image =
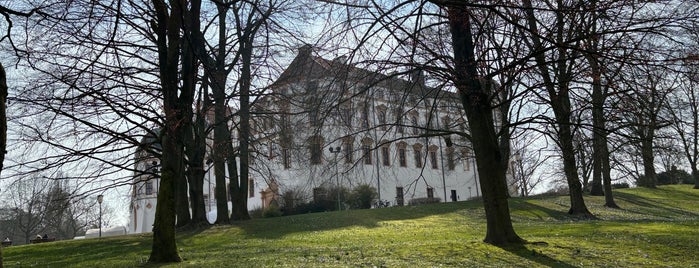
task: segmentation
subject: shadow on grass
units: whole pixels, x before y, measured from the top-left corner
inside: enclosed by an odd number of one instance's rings
[[[567,263],[559,261],[544,254],[536,250],[536,248],[530,249],[524,245],[520,244],[511,244],[513,245],[498,246],[502,249],[520,257],[526,259],[544,266],[551,267],[577,267]]]
[[[687,210],[664,204],[660,202],[652,202],[648,198],[636,193],[616,192],[615,194],[615,199],[627,202],[636,206],[635,208],[627,208],[622,210],[634,213],[656,217],[660,217],[668,219],[676,218],[678,216],[684,216],[699,217],[699,215],[694,211]],[[668,194],[681,194],[687,197],[687,202],[696,202],[697,196],[689,194],[684,194],[678,191],[669,191],[665,189],[648,189],[650,190]]]
[[[516,216],[520,215],[532,219],[545,220],[549,218],[559,221],[566,220],[573,220],[578,219],[570,215],[563,211],[551,209],[546,207],[529,202],[527,199],[513,199],[510,201],[511,205],[510,207],[514,210],[512,214]]]
[[[270,239],[276,239],[292,233],[321,231],[354,227],[376,228],[382,226],[380,222],[389,221],[400,221],[411,220],[443,214],[455,213],[462,210],[477,209],[482,209],[481,204],[477,201],[463,201],[450,203],[430,204],[418,206],[409,206],[388,208],[353,210],[314,213],[268,218],[255,219],[250,221],[235,222],[233,225],[241,228],[247,236],[252,237]]]

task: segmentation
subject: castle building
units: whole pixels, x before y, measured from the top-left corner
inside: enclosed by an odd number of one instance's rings
[[[403,75],[386,75],[347,64],[343,57],[330,60],[315,56],[310,46],[303,46],[290,64],[270,87],[269,93],[256,99],[252,107],[252,131],[248,204],[250,210],[267,208],[272,204],[288,206],[310,202],[326,195],[328,189],[339,188],[352,189],[361,185],[369,185],[377,190],[378,196],[377,204],[395,206],[424,202],[453,202],[481,196],[475,162],[469,141],[466,118],[457,94],[440,88],[427,86],[422,71],[410,71]],[[157,160],[138,153],[133,188],[130,233],[150,232],[155,212],[158,179],[148,170],[157,166]],[[209,169],[205,177],[204,194],[207,211],[215,212],[213,169]],[[510,189],[512,196],[517,194],[517,189]]]
[[[272,93],[256,101],[256,134],[258,156],[254,159],[258,174],[253,179],[256,184],[273,184],[276,194],[261,195],[262,207],[267,207],[274,197],[284,196],[283,203],[307,202],[318,198],[319,190],[341,187],[351,189],[359,185],[369,185],[375,188],[384,204],[403,205],[420,200],[451,202],[480,196],[475,163],[470,144],[467,139],[466,119],[457,94],[425,85],[425,79],[421,71],[408,72],[409,79],[372,72],[346,63],[344,58],[329,60],[314,55],[311,46],[300,47],[296,57],[271,87]]]

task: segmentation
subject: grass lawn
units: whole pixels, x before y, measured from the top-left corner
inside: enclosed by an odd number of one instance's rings
[[[579,221],[566,215],[569,202],[568,196],[521,198],[512,198],[510,204],[515,228],[519,235],[528,241],[541,242],[521,246],[497,247],[482,243],[485,231],[484,213],[480,201],[472,201],[405,207],[320,213],[273,218],[257,219],[225,226],[215,226],[201,230],[179,233],[177,244],[184,262],[165,265],[161,267],[586,267],[593,266],[616,267],[699,267],[699,190],[695,190],[689,185],[677,185],[648,189],[624,189],[615,191],[615,197],[622,210],[603,208],[603,197],[585,197],[587,207],[600,219]],[[62,241],[34,245],[14,246],[3,249],[5,267],[144,267],[150,251],[151,239],[149,234],[88,240]]]

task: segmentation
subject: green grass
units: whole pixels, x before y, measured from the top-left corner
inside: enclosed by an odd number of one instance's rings
[[[587,267],[592,266],[615,267],[699,267],[699,258],[696,252],[699,241],[699,191],[684,185],[661,187],[657,189],[624,189],[615,192],[616,200],[623,210],[603,208],[603,197],[586,197],[587,206],[600,220],[579,221],[566,215],[569,200],[566,196],[557,197],[511,198],[512,217],[518,234],[529,241],[544,242],[520,246],[498,247],[483,243],[485,228],[484,212],[479,201],[473,201],[406,207],[321,213],[264,219],[257,219],[228,226],[216,226],[196,231],[179,233],[178,240],[179,253],[184,259],[183,263],[161,265],[165,267]],[[15,246],[4,249],[5,267],[123,267],[144,266],[149,254],[151,239],[150,235],[133,235],[112,238],[72,241],[62,241],[35,245]]]

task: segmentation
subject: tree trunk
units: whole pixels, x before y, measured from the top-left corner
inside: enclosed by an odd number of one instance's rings
[[[212,88],[214,103],[214,142],[212,151],[212,155],[216,185],[215,188],[215,193],[217,208],[217,215],[216,224],[229,224],[228,196],[226,182],[226,162],[231,154],[228,144],[232,141],[228,124],[230,116],[225,105],[225,94],[224,90],[225,84],[225,73],[218,71],[214,71],[210,77],[213,78]]]
[[[649,136],[642,137],[641,146],[641,155],[643,163],[644,171],[644,175],[640,178],[639,182],[639,186],[651,188],[656,188],[656,172],[654,164],[653,145],[652,136],[648,135]]]
[[[692,170],[692,176],[695,182],[694,187],[694,189],[699,189],[699,170],[695,167],[693,167]]]
[[[612,186],[611,179],[611,172],[609,151],[607,145],[607,139],[606,134],[603,138],[603,142],[604,146],[601,148],[603,149],[602,154],[602,165],[603,183],[605,198],[605,206],[611,208],[620,208],[615,202],[613,196]]]
[[[180,91],[178,73],[181,38],[180,34],[185,8],[180,1],[171,1],[167,4],[161,0],[152,0],[156,18],[151,24],[157,36],[156,42],[158,50],[159,75],[163,99],[163,108],[165,116],[164,128],[161,132],[160,140],[162,147],[162,154],[161,159],[162,169],[155,216],[153,227],[153,243],[149,262],[181,262],[177,249],[175,237],[175,222],[176,218],[175,201],[175,184],[178,176],[184,176],[183,128],[186,114],[184,110],[191,109],[193,99],[192,94],[184,86]]]
[[[174,192],[175,188],[175,184],[176,170],[180,170],[182,162],[177,159],[178,152],[181,152],[177,143],[174,139],[170,137],[171,133],[165,133],[161,139],[161,144],[163,145],[162,164],[162,169],[158,194],[155,218],[153,226],[153,244],[149,262],[179,262],[181,259],[178,253],[175,238],[175,221],[176,217],[175,208],[175,196]]]
[[[484,241],[492,244],[523,243],[524,241],[515,232],[510,218],[505,173],[503,169],[503,157],[500,152],[493,119],[492,107],[489,102],[490,99],[479,83],[474,53],[474,46],[470,25],[469,15],[465,7],[450,6],[447,10],[454,53],[454,64],[455,68],[454,81],[459,93],[461,101],[466,113],[472,137],[472,142],[476,159],[487,222],[487,229]]]
[[[232,216],[233,220],[245,220],[250,219],[247,207],[248,193],[249,169],[250,155],[249,157],[250,129],[250,99],[251,75],[252,41],[255,36],[251,34],[247,36],[248,39],[241,42],[240,52],[242,63],[240,82],[240,129],[239,136],[240,178],[231,176],[231,181],[230,185],[233,200],[232,205]]]
[[[592,108],[593,130],[593,173],[592,184],[590,190],[590,195],[599,196],[604,195],[603,189],[602,187],[603,165],[605,154],[603,152],[607,146],[606,141],[606,133],[604,113],[605,94],[604,94],[601,83],[601,71],[596,56],[588,56],[588,62],[590,63],[592,76]],[[608,162],[608,157],[606,161]]]
[[[573,135],[571,127],[571,104],[569,95],[571,76],[568,66],[569,62],[567,55],[567,48],[563,46],[557,46],[558,57],[554,63],[550,63],[546,58],[544,52],[540,51],[533,56],[537,64],[550,99],[550,104],[554,113],[558,130],[558,141],[562,155],[565,175],[568,183],[571,206],[568,212],[569,214],[587,217],[593,217],[585,205],[582,192],[582,188],[577,171],[575,156],[575,148],[573,144]],[[530,0],[523,1],[526,10],[527,20],[531,34],[532,43],[534,51],[544,49],[538,34],[539,32],[535,14]],[[563,44],[563,40],[565,32],[562,10],[556,14],[557,23],[555,35],[557,44]],[[549,71],[548,66],[554,67],[557,80],[554,82]]]
[[[188,167],[187,174],[189,186],[189,194],[192,212],[192,219],[190,224],[194,226],[203,225],[208,225],[208,223],[203,195],[203,185],[205,173],[204,166],[204,162],[206,150],[206,143],[205,122],[204,117],[209,106],[205,104],[203,108],[197,109],[197,113],[196,118],[191,130],[187,132],[187,142],[186,151],[188,158]],[[208,95],[208,91],[205,84],[201,90],[199,100],[201,105],[201,98]]]
[[[6,152],[7,144],[7,128],[6,105],[6,101],[8,93],[8,89],[6,81],[6,74],[2,63],[0,63],[0,174],[4,166],[4,160]],[[2,248],[0,245],[0,268],[3,268],[3,263]]]
[[[557,119],[558,125],[558,137],[561,148],[564,172],[568,183],[571,206],[568,213],[572,215],[577,215],[585,217],[592,217],[584,202],[582,188],[578,175],[575,159],[575,153],[573,143],[573,136],[569,120],[570,113],[569,108],[570,106],[565,106],[566,99],[569,105],[569,98],[566,91],[559,92],[559,101],[565,102],[563,105],[555,103],[556,101],[552,102],[553,109]]]
[[[198,12],[190,14],[183,22],[186,24],[185,37],[181,39],[182,53],[181,59],[182,63],[182,72],[181,76],[182,82],[182,92],[194,92],[196,89],[196,81],[198,64],[190,41],[192,27],[198,27]],[[187,226],[191,221],[190,206],[188,198],[188,179],[185,171],[176,175],[175,189],[176,215],[177,215],[176,226],[181,227]],[[192,127],[192,121],[193,113],[191,107],[182,107],[181,111],[182,115],[182,119],[180,129],[178,135],[181,139],[183,146],[188,141],[187,137],[191,135]],[[184,165],[184,151],[182,159]],[[191,165],[191,162],[187,162],[187,165]]]

